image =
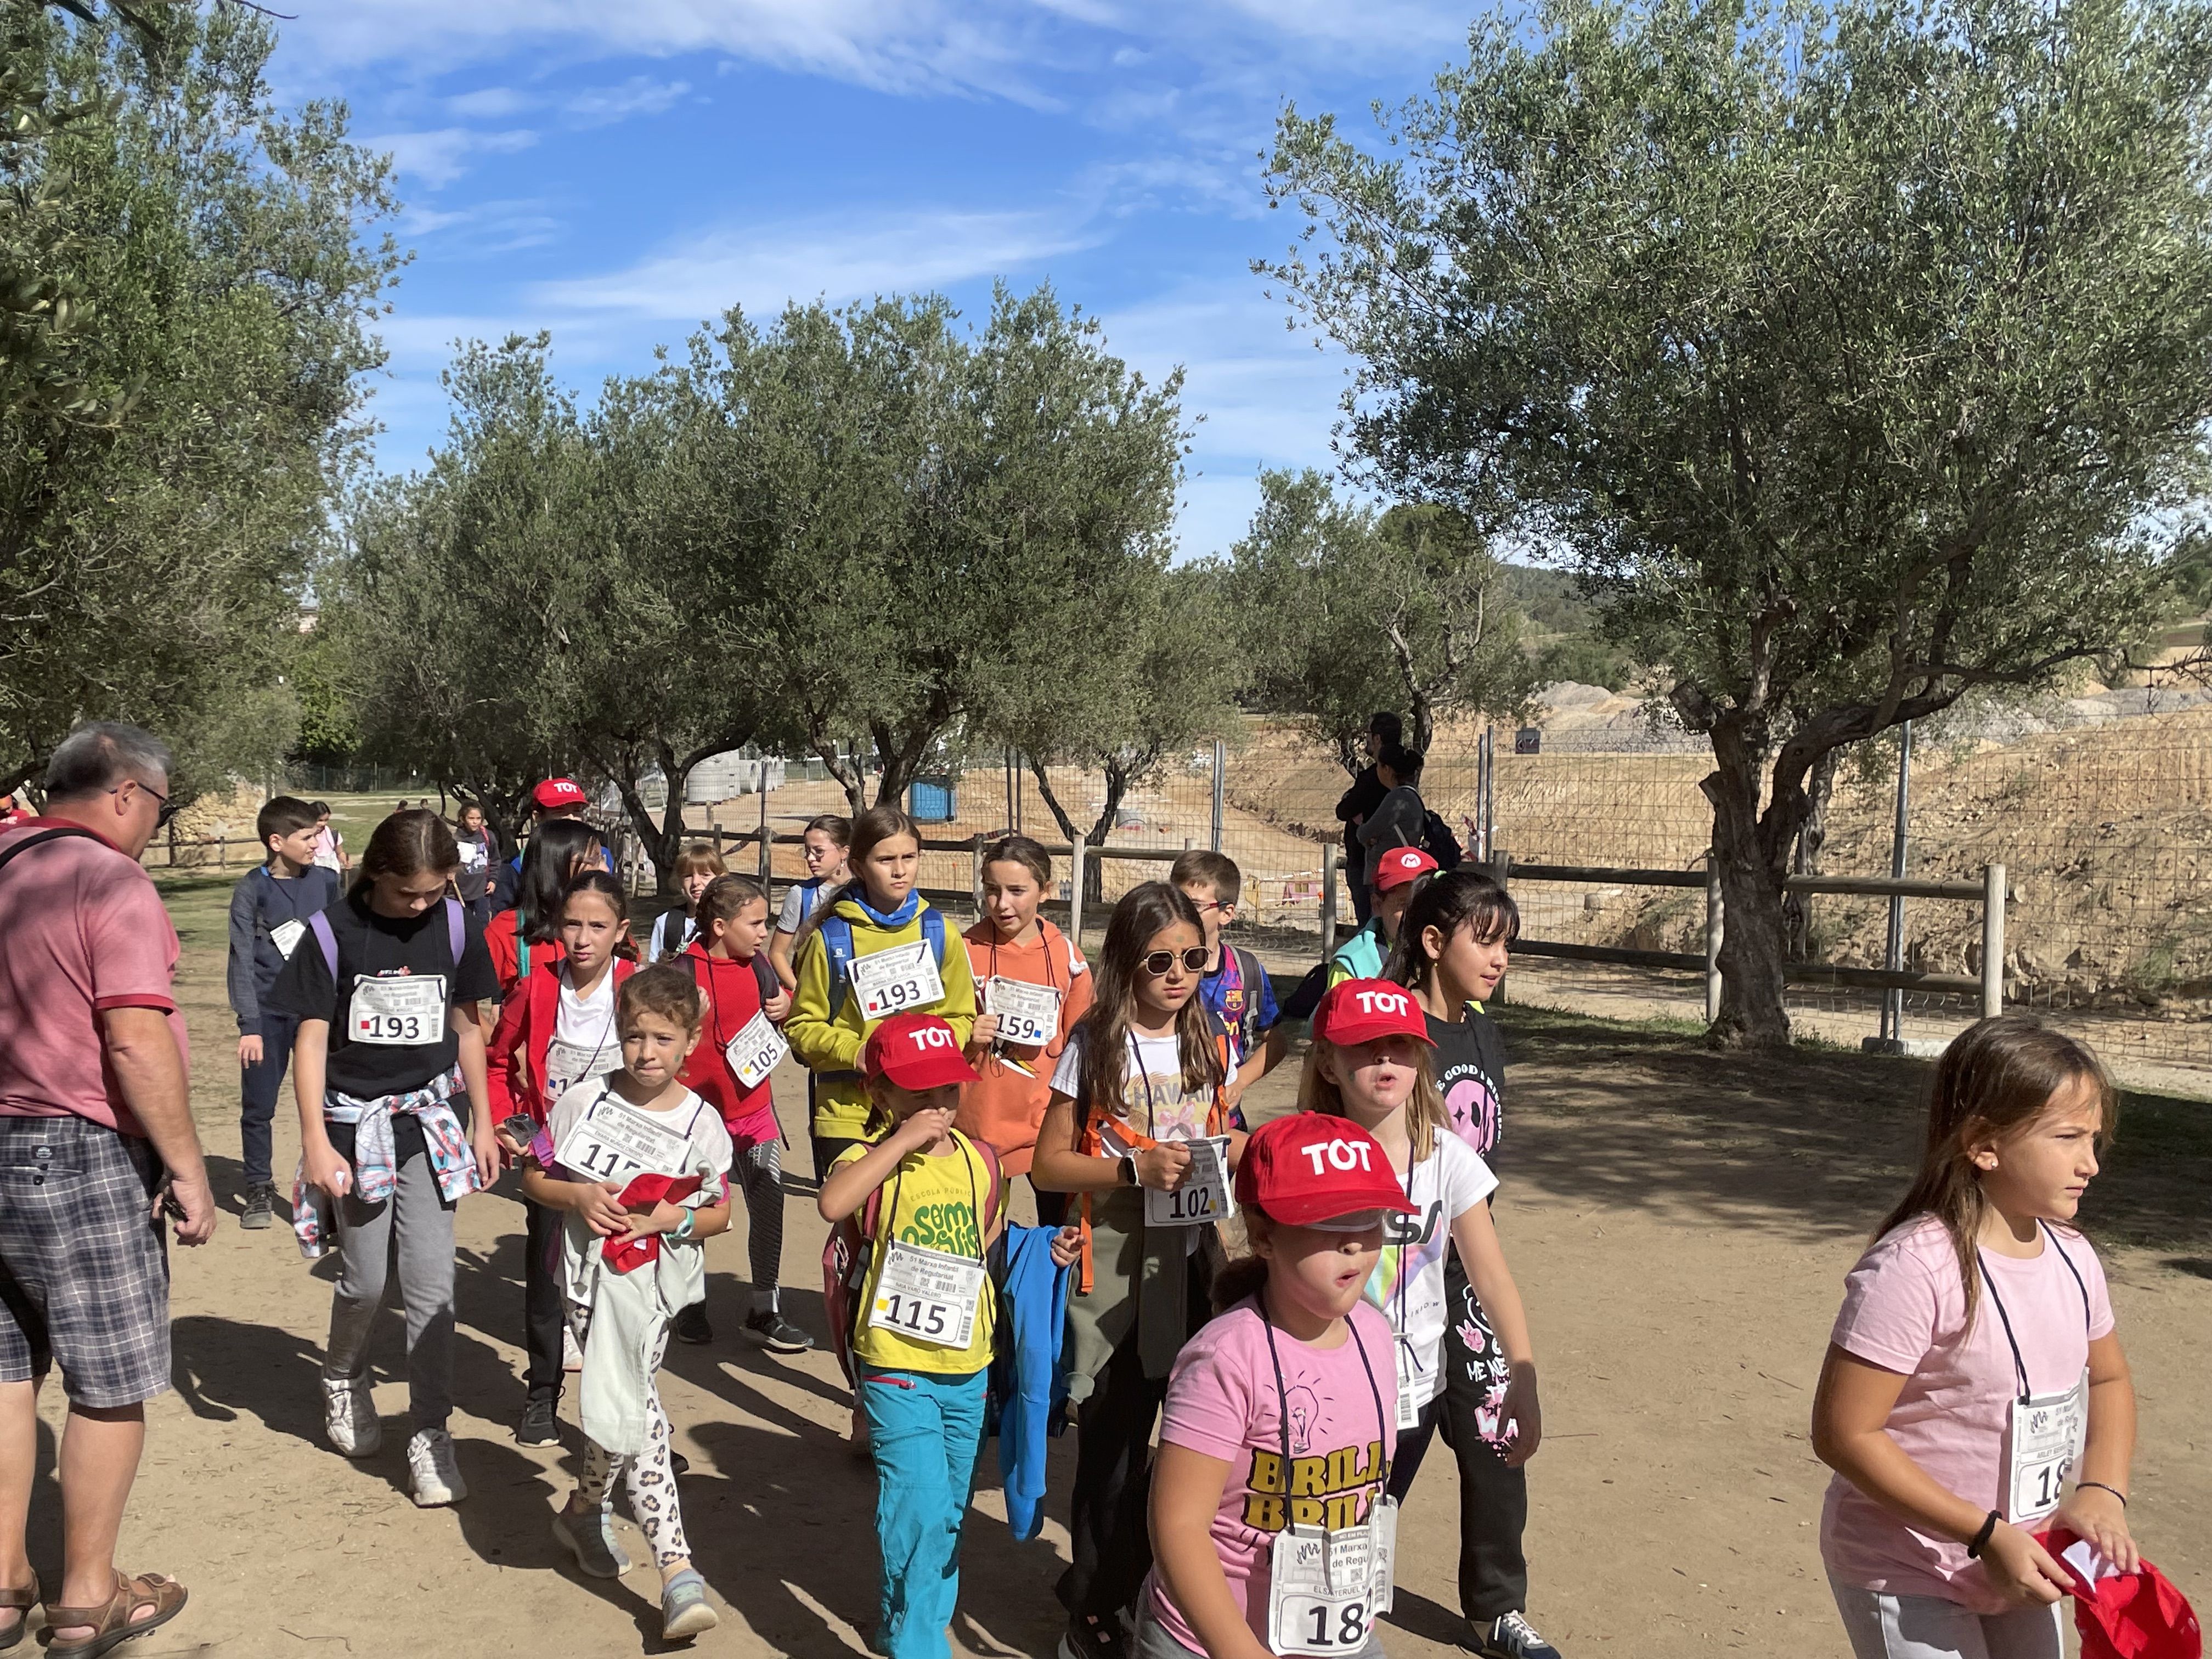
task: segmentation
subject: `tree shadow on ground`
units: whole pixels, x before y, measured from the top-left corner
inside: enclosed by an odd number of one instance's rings
[[[1701,1218],[1800,1235],[1809,1228],[1845,1236],[1868,1233],[1902,1194],[1919,1159],[1931,1062],[1808,1048],[1771,1055],[1710,1049],[1695,1037],[1514,1006],[1497,1011],[1509,1054],[1504,1136],[1498,1161],[1508,1192],[1521,1181],[1571,1202],[1641,1209],[1691,1223]],[[2083,1204],[2082,1224],[2100,1243],[2187,1249],[2212,1242],[2212,1210],[2202,1198],[2212,1175],[2212,1106],[2161,1097],[2131,1094],[2124,1100],[2120,1129]]]

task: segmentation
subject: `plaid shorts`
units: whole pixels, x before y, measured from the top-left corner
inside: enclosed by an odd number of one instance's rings
[[[141,1402],[170,1387],[168,1275],[163,1231],[149,1214],[161,1167],[149,1143],[77,1116],[38,1118],[0,1117],[0,1382],[22,1382],[40,1377],[58,1360],[68,1399],[86,1408],[114,1408]]]

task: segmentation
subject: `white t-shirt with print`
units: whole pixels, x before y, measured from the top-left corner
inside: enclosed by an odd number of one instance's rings
[[[1413,1398],[1423,1405],[1443,1391],[1442,1353],[1447,1316],[1445,1262],[1452,1246],[1452,1223],[1496,1190],[1499,1182],[1480,1155],[1449,1129],[1438,1133],[1430,1157],[1413,1164],[1401,1178],[1408,1200],[1418,1207],[1418,1215],[1386,1214],[1383,1249],[1365,1289],[1365,1297],[1388,1316],[1398,1345],[1400,1366],[1416,1382]]]
[[[682,1090],[672,1105],[655,1110],[631,1105],[629,1109],[684,1137],[686,1143],[680,1174],[702,1177],[701,1205],[718,1204],[726,1192],[726,1176],[734,1158],[733,1145],[718,1110],[688,1089]],[[549,1113],[545,1136],[557,1151],[569,1130],[591,1106],[613,1090],[611,1077],[580,1082],[562,1093]],[[574,1178],[575,1172],[563,1170],[563,1178]],[[571,1222],[579,1218],[571,1212]]]
[[[1205,1136],[1214,1096],[1207,1088],[1187,1093],[1183,1086],[1180,1044],[1176,1036],[1146,1036],[1131,1031],[1120,1103],[1091,1103],[1107,1155],[1118,1157],[1134,1150],[1113,1133],[1113,1118],[1118,1115],[1156,1141],[1180,1141]],[[1063,1049],[1049,1085],[1054,1092],[1080,1098],[1083,1058],[1091,1032],[1088,1024],[1078,1024]],[[1225,1088],[1237,1075],[1233,1059],[1222,1085]]]
[[[610,969],[590,994],[579,998],[564,971],[560,977],[555,1036],[547,1051],[547,1096],[556,1097],[573,1085],[605,1074],[621,1065],[621,1049],[615,1021],[616,996],[615,973]]]

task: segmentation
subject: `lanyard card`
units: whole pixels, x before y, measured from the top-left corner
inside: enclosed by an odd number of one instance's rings
[[[2040,1520],[2057,1508],[2075,1463],[2086,1441],[2087,1376],[2086,1370],[2069,1391],[2010,1401],[2008,1442],[2008,1514],[2016,1526]]]
[[[283,957],[288,961],[307,929],[306,923],[297,919],[292,919],[281,923],[270,930],[270,937]]]
[[[975,1313],[987,1269],[981,1261],[895,1240],[890,1244],[874,1293],[869,1320],[872,1327],[890,1330],[911,1340],[963,1352],[973,1341]]]
[[[1272,1550],[1269,1617],[1272,1650],[1277,1654],[1324,1656],[1357,1654],[1369,1644],[1374,1619],[1379,1611],[1376,1553],[1370,1527],[1364,1523],[1330,1533],[1317,1528],[1287,1526],[1277,1535]]]
[[[999,1018],[998,1041],[1020,1047],[1043,1047],[1058,1036],[1062,994],[1054,988],[994,975],[985,981],[986,1009]]]
[[[931,1006],[944,998],[945,989],[929,941],[922,939],[853,960],[847,968],[852,988],[860,999],[863,1017],[874,1021],[902,1012]]]
[[[444,1037],[447,1000],[445,975],[402,975],[379,976],[357,975],[349,1009],[348,1032],[350,1042],[379,1046],[410,1047],[440,1042]]]
[[[683,1174],[689,1151],[688,1137],[663,1125],[609,1093],[603,1093],[567,1131],[556,1152],[557,1163],[591,1180],[625,1185],[635,1176],[648,1173],[674,1176]]]
[[[1192,1159],[1182,1184],[1171,1190],[1145,1188],[1146,1222],[1148,1226],[1191,1226],[1231,1218],[1237,1212],[1230,1186],[1226,1157],[1229,1139],[1225,1137],[1201,1137],[1181,1143],[1188,1149]]]
[[[572,1085],[602,1076],[617,1067],[621,1062],[619,1048],[604,1040],[597,1045],[589,1046],[556,1039],[549,1044],[545,1065],[545,1087],[549,1103]]]
[[[788,1051],[788,1043],[763,1012],[756,1013],[725,1047],[725,1057],[742,1087],[750,1090],[757,1087],[772,1073]]]
[[[1394,1345],[1396,1353],[1396,1385],[1395,1429],[1401,1434],[1417,1428],[1424,1404],[1426,1379],[1410,1343],[1401,1335]]]

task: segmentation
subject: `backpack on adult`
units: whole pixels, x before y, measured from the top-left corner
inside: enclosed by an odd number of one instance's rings
[[[858,1368],[853,1354],[867,1274],[872,1261],[872,1243],[880,1221],[884,1185],[870,1193],[860,1209],[832,1225],[822,1254],[824,1316],[836,1339],[837,1358],[849,1384],[858,1387]],[[993,1218],[1003,1216],[1004,1175],[998,1152],[988,1143],[954,1132],[956,1139],[975,1147],[987,1164],[989,1179],[979,1224],[983,1237],[990,1234]],[[1002,1297],[1006,1263],[1006,1251],[995,1244],[986,1255],[994,1297]],[[1005,1341],[1005,1319],[994,1321],[994,1347]]]
[[[849,989],[850,967],[857,954],[853,924],[845,917],[832,915],[823,921],[817,930],[823,939],[829,959],[830,1000],[829,1015],[833,1020],[839,1015]],[[942,913],[925,903],[921,909],[921,932],[929,944],[941,978],[947,946],[947,930]]]
[[[1458,866],[1465,858],[1463,848],[1443,817],[1433,810],[1426,810],[1425,815],[1422,838],[1423,850],[1434,859],[1440,871],[1449,871]]]

